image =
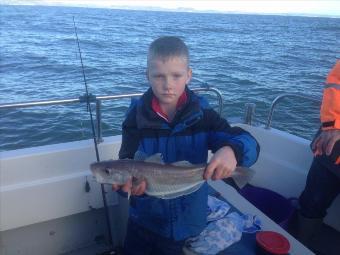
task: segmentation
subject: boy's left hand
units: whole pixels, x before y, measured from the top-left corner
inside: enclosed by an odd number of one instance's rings
[[[236,158],[234,152],[231,147],[227,146],[221,148],[214,154],[206,168],[204,175],[204,179],[209,180],[207,179],[217,180],[225,178],[230,177],[233,172],[236,168],[237,164]]]

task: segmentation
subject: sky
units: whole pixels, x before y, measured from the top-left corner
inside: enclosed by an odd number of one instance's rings
[[[295,14],[316,15],[340,16],[340,0],[284,0],[237,0],[213,0],[209,1],[205,0],[150,0],[141,0],[137,1],[129,0],[122,1],[85,0],[0,0],[0,4],[8,4],[53,5],[70,6],[93,7],[115,8],[134,9],[162,9],[188,11],[212,11],[225,12],[248,13],[278,14]]]

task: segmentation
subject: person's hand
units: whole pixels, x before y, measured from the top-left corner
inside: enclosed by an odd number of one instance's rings
[[[204,179],[208,179],[217,180],[229,177],[233,172],[236,168],[237,163],[236,158],[234,152],[231,147],[227,146],[221,148],[215,153],[211,159],[211,160],[206,168],[204,175]]]
[[[340,129],[331,129],[333,130],[328,130],[322,131],[314,141],[312,145],[312,149],[314,153],[314,156],[318,156],[323,154],[330,155],[336,142],[340,139]]]
[[[146,187],[146,181],[144,180],[137,181],[134,179],[130,179],[123,185],[113,184],[112,186],[112,190],[116,191],[120,189],[121,190],[129,194],[139,196],[145,193]]]

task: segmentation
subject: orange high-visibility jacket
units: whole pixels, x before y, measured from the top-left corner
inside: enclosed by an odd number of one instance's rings
[[[336,129],[340,129],[340,60],[337,60],[335,65],[329,73],[327,77],[324,89],[323,96],[322,104],[320,113],[320,117],[322,125],[322,130]],[[340,156],[337,156],[335,164],[340,164]],[[340,141],[336,142],[340,144]]]
[[[320,117],[322,125],[322,130],[335,129],[340,129],[340,60],[337,61],[333,68],[329,73],[327,77],[324,89],[323,96],[322,104],[320,113]]]

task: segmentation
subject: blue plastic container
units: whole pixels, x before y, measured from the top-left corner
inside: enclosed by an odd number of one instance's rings
[[[296,209],[293,205],[292,201],[296,201],[296,198],[292,198],[288,199],[277,193],[271,190],[263,188],[257,187],[248,184],[239,191],[241,195],[254,205],[265,214],[275,222],[285,229],[287,229],[289,221],[293,214]]]

